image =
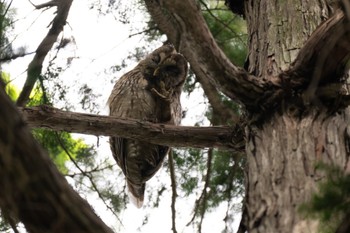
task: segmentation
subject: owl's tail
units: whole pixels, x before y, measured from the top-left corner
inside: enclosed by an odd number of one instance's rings
[[[139,184],[135,184],[128,180],[127,179],[128,195],[131,201],[137,208],[141,208],[143,204],[144,198],[145,187],[145,183]]]

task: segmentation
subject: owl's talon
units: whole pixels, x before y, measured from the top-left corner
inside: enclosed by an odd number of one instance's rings
[[[151,91],[160,97],[165,100],[169,101],[171,100],[170,96],[171,98],[171,94],[170,92],[166,92],[166,95],[163,94],[158,91],[154,88],[152,88]]]
[[[160,67],[158,67],[154,70],[153,74],[153,77],[159,76],[160,71]]]

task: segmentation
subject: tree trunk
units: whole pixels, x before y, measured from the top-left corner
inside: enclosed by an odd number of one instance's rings
[[[317,189],[317,183],[323,179],[323,175],[314,166],[321,162],[334,164],[344,168],[348,166],[349,154],[349,138],[347,123],[350,115],[344,112],[331,115],[321,111],[315,111],[299,119],[285,113],[281,116],[277,114],[260,128],[252,127],[249,136],[247,147],[247,157],[248,163],[247,175],[246,204],[248,217],[247,228],[250,232],[318,232],[316,223],[302,218],[298,211],[300,204],[309,201],[311,196]]]
[[[325,0],[301,0],[279,1],[269,1],[265,0],[259,1],[249,0],[246,4],[246,15],[249,37],[249,57],[248,55],[249,66],[248,71],[253,74],[260,77],[269,77],[278,75],[282,71],[288,69],[290,64],[294,61],[305,42],[323,20],[329,16],[330,9]]]
[[[349,158],[349,135],[347,127],[349,116],[347,111],[341,110],[336,113],[331,113],[328,108],[322,104],[317,106],[304,105],[301,95],[285,99],[280,108],[268,110],[273,114],[263,116],[263,123],[256,125],[250,125],[247,135],[247,158],[246,191],[245,206],[247,214],[243,223],[248,232],[319,232],[317,220],[306,219],[297,211],[301,204],[309,201],[313,193],[317,191],[317,183],[323,180],[324,176],[320,171],[316,170],[316,165],[322,162],[347,168]],[[246,5],[246,14],[250,36],[249,71],[259,77],[267,80],[272,79],[288,69],[294,60],[298,59],[297,55],[307,39],[315,29],[328,15],[331,9],[324,1],[314,0],[274,1],[258,1],[250,0]],[[312,76],[302,78],[306,80],[312,80]]]

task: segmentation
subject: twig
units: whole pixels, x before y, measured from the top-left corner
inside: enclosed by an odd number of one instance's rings
[[[173,151],[171,148],[168,155],[170,174],[171,181],[172,195],[171,209],[172,213],[172,229],[173,233],[177,233],[176,226],[176,209],[175,207],[177,195],[176,186],[176,182],[175,171],[173,155]]]
[[[7,6],[6,10],[5,10],[3,15],[1,16],[4,17],[8,12],[8,11],[10,8],[12,4],[13,0],[11,0],[9,4]],[[3,1],[1,4],[5,4]]]
[[[114,211],[112,207],[110,207],[97,187],[97,186],[93,180],[91,174],[86,173],[78,164],[65,146],[58,134],[59,133],[55,132],[55,135],[59,144],[64,151],[75,166],[82,174],[88,178],[93,188],[97,193],[99,197],[105,205],[115,216],[121,225],[124,226],[122,222],[115,211]]]
[[[0,62],[5,62],[10,61],[16,59],[20,57],[24,57],[25,56],[34,54],[36,52],[30,52],[26,53],[20,53],[8,55],[5,56],[0,59]]]
[[[59,4],[57,0],[52,0],[48,2],[37,5],[35,5],[32,1],[28,0],[32,6],[33,5],[36,9],[41,9],[47,7],[51,7],[58,6],[58,4]]]
[[[199,211],[200,217],[200,221],[198,224],[198,232],[201,232],[202,225],[204,217],[206,211],[207,201],[207,191],[209,187],[211,176],[212,164],[213,152],[213,148],[210,148],[208,151],[207,170],[205,180],[205,184],[200,197],[196,200],[195,204],[194,213],[192,218],[187,225],[187,226],[194,221],[194,220],[198,213]]]
[[[128,38],[130,38],[134,36],[149,32],[153,30],[159,30],[158,27],[151,27],[147,29],[139,32],[134,33],[129,35]]]
[[[107,169],[111,169],[114,165],[109,165],[101,168],[97,166],[94,168],[88,171],[84,171],[84,173],[68,173],[63,176],[65,176],[72,177],[73,179],[73,177],[87,174],[92,175],[94,173],[103,171]]]

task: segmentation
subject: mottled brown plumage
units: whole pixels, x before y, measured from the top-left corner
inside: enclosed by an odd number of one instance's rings
[[[181,110],[180,97],[182,89],[187,73],[187,62],[181,54],[178,54],[172,45],[164,45],[157,49],[140,62],[135,68],[122,76],[115,85],[108,101],[110,110],[110,115],[115,117],[139,119],[156,123],[174,124],[176,125],[180,124],[181,118]],[[141,207],[144,199],[145,184],[160,168],[165,157],[169,150],[168,146],[157,145],[135,140],[127,139],[116,137],[111,137],[110,142],[112,153],[118,165],[124,173],[131,198],[137,207]]]

